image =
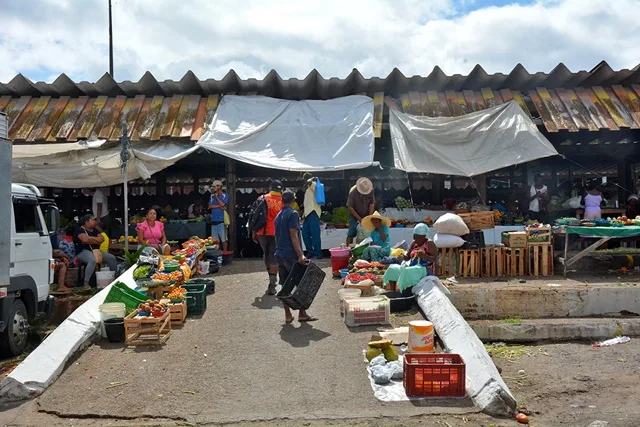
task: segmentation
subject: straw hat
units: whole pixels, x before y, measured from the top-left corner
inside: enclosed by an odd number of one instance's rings
[[[373,186],[372,182],[368,178],[364,177],[357,179],[356,186],[356,188],[359,193],[363,195],[369,195],[373,190]]]
[[[373,231],[375,228],[372,221],[374,219],[378,219],[382,221],[382,225],[385,226],[390,227],[391,225],[391,220],[388,218],[381,215],[377,211],[373,214],[368,216],[363,219],[361,223],[363,227],[369,231]]]

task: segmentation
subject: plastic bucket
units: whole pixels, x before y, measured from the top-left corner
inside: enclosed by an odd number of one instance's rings
[[[124,318],[126,314],[126,308],[124,303],[118,302],[108,303],[101,304],[98,308],[100,314],[101,324],[101,333],[103,338],[107,338],[107,335],[105,327],[105,321],[114,318]]]
[[[348,248],[330,248],[332,267],[332,273],[334,277],[340,277],[340,270],[343,269],[348,268],[349,262],[351,255],[351,250]]]
[[[340,311],[341,315],[344,314],[344,302],[346,299],[350,299],[359,298],[361,295],[362,290],[358,289],[348,288],[343,288],[338,291],[338,295],[340,300]]]
[[[339,271],[340,275],[341,278],[344,279],[349,275],[349,270],[348,268],[344,268]]]
[[[97,288],[101,289],[104,288],[113,282],[115,278],[115,272],[113,271],[106,270],[102,270],[100,271],[96,271],[96,278]]]
[[[125,334],[124,319],[120,317],[107,319],[103,322],[106,333],[106,337],[110,343],[124,343],[126,336]]]
[[[425,320],[417,320],[415,321],[410,321],[408,325],[409,327],[408,352],[413,353],[430,353],[434,351],[434,328],[433,323]]]

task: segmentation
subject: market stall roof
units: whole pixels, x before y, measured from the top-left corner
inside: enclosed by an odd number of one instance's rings
[[[571,72],[561,63],[549,73],[530,74],[520,63],[507,75],[500,73],[490,75],[477,64],[468,76],[456,75],[448,76],[437,66],[429,75],[406,77],[396,68],[385,78],[364,78],[356,68],[344,79],[332,78],[326,79],[315,69],[304,79],[282,79],[274,69],[261,80],[240,78],[232,69],[222,80],[200,80],[191,70],[179,81],[157,81],[149,71],[137,82],[125,81],[118,83],[107,74],[94,83],[73,81],[63,73],[53,83],[33,82],[19,74],[7,83],[0,83],[0,111],[8,114],[11,139],[17,142],[72,142],[94,138],[115,140],[119,137],[121,116],[126,118],[132,140],[155,141],[171,137],[197,141],[205,131],[204,124],[210,123],[222,94],[261,95],[285,99],[331,99],[350,95],[365,94],[374,99],[374,129],[376,137],[381,137],[384,111],[384,98],[400,97],[403,111],[412,114],[456,115],[491,106],[514,98],[536,117],[540,117],[547,130],[606,129],[633,128],[640,123],[640,68],[615,71],[604,61],[589,71]]]
[[[121,146],[98,141],[89,144],[73,143],[41,146],[39,153],[35,153],[32,146],[13,145],[12,180],[44,187],[71,188],[99,187],[115,185],[123,183],[120,156]],[[136,143],[131,145],[128,173],[129,180],[141,178],[146,179],[199,149],[188,143],[164,142],[153,143]]]
[[[538,129],[531,119],[522,110],[516,101],[513,101],[483,110],[456,117],[430,117],[410,115],[393,110],[390,113],[390,124],[395,168],[409,172],[417,172],[465,176],[469,177],[538,159],[559,154],[553,146]]]
[[[261,167],[301,172],[334,171],[366,168],[374,163],[373,99],[366,96],[356,95],[328,100],[312,100],[296,101],[257,96],[232,96],[224,97],[207,131],[198,142],[197,146],[239,161]]]

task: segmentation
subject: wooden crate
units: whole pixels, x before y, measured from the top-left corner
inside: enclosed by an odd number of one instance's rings
[[[453,248],[443,248],[438,250],[439,252],[438,266],[437,271],[437,275],[441,277],[445,277],[456,276],[457,249]]]
[[[505,270],[504,266],[505,262],[505,248],[501,246],[490,246],[485,248],[481,249],[480,253],[481,259],[481,275],[484,277],[505,277]]]
[[[527,242],[528,246],[550,245],[552,242],[552,231],[551,227],[536,227],[538,228],[530,227],[526,227],[525,230],[527,238]]]
[[[171,321],[170,312],[168,309],[163,316],[158,318],[150,317],[136,317],[140,310],[136,310],[124,318],[125,334],[125,344],[133,346],[146,345],[159,345],[164,344],[171,334]]]
[[[470,231],[477,231],[494,228],[494,216],[493,211],[485,211],[481,212],[462,213],[458,214],[463,220],[468,227]]]
[[[480,260],[480,251],[476,249],[471,250],[459,250],[458,253],[458,265],[457,263],[458,276],[465,278],[470,277],[474,278],[480,276],[481,267]]]
[[[505,254],[504,260],[505,266],[505,272],[507,276],[515,277],[516,276],[526,276],[527,274],[528,261],[527,254],[528,252],[526,248],[504,248]]]
[[[502,233],[502,243],[506,246],[512,248],[527,248],[527,237],[526,232],[522,231],[507,231]]]
[[[180,303],[171,303],[170,300],[162,300],[169,308],[171,324],[174,325],[179,325],[184,323],[187,315],[187,304],[185,299]]]
[[[547,245],[538,245],[532,246],[528,249],[529,255],[529,274],[533,276],[550,276],[554,274],[554,267],[553,246],[549,244]]]

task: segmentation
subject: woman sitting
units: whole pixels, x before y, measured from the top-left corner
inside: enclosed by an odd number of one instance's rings
[[[101,251],[99,248],[104,239],[100,232],[96,227],[96,220],[93,215],[87,214],[81,218],[79,227],[75,230],[73,238],[75,246],[76,259],[80,262],[86,264],[84,276],[84,287],[89,289],[91,276],[95,273],[96,264],[107,265],[111,271],[117,271],[117,262],[115,256],[109,253]]]
[[[429,227],[423,223],[415,225],[413,232],[413,240],[411,243],[407,252],[406,259],[410,261],[410,266],[420,265],[426,268],[429,276],[434,274],[434,265],[437,263],[438,253],[435,243],[431,241],[427,238]]]
[[[370,237],[373,241],[369,247],[365,249],[363,255],[364,259],[375,262],[381,261],[384,257],[388,257],[391,253],[390,240],[390,228],[391,223],[390,219],[382,216],[377,211],[362,220],[362,225],[367,231],[371,231]]]
[[[168,245],[164,229],[164,224],[161,222],[156,220],[157,216],[156,210],[152,208],[147,211],[145,221],[138,223],[136,227],[138,241],[140,245],[144,245],[152,247],[157,250],[161,254],[170,255],[170,246]]]

